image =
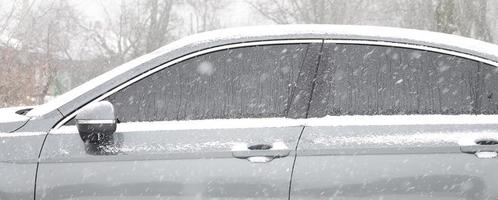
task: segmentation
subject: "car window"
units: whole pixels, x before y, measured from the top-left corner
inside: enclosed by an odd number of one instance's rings
[[[147,121],[188,120],[208,119],[284,117],[288,111],[292,87],[297,79],[301,65],[305,55],[307,44],[291,44],[287,45],[257,46],[223,50],[203,55],[172,65],[145,78],[106,98],[115,106],[117,118],[122,122]]]
[[[498,72],[495,67],[459,57],[432,52],[405,48],[348,44],[325,44],[323,53],[318,72],[309,113],[309,117],[322,117],[328,115],[382,115],[415,114],[498,114]]]

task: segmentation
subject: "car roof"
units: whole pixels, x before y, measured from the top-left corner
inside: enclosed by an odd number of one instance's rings
[[[498,46],[490,43],[454,35],[418,30],[398,28],[350,25],[271,25],[267,26],[256,26],[224,29],[206,32],[185,37],[162,47],[154,51],[123,64],[87,82],[43,105],[36,107],[26,115],[30,116],[40,116],[56,110],[65,116],[102,93],[114,88],[121,83],[173,59],[195,52],[218,46],[248,42],[253,42],[279,40],[297,40],[316,39],[379,41],[426,46],[465,54],[488,60],[496,64],[498,60]]]
[[[185,37],[177,41],[156,50],[156,53],[164,53],[178,47],[183,46],[196,45],[204,43],[224,43],[224,41],[236,42],[257,41],[285,39],[320,39],[380,41],[419,45],[449,50],[471,55],[498,62],[498,45],[460,36],[442,33],[420,30],[400,28],[372,26],[352,25],[270,25],[266,26],[260,26],[233,28],[223,29],[201,33]]]

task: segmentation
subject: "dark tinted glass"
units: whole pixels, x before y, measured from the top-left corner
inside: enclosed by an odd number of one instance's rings
[[[481,64],[482,68],[481,67],[482,71],[480,75],[481,87],[479,93],[479,100],[478,98],[479,113],[486,114],[498,114],[498,68],[490,65],[485,64]]]
[[[188,120],[201,119],[285,117],[288,110],[292,87],[296,81],[308,45],[304,44],[289,45],[261,46],[240,48],[220,51],[193,58],[171,66],[135,83],[106,99],[114,104],[118,119],[123,122],[136,121]]]
[[[458,57],[431,52],[410,49],[378,46],[331,44],[326,44],[320,64],[310,109],[309,117],[320,117],[328,115],[384,115],[407,114],[494,114],[498,113],[496,93],[498,89],[498,76],[496,68],[473,61]]]

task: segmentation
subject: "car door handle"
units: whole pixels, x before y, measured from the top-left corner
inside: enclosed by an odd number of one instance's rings
[[[475,144],[460,146],[460,148],[461,152],[466,153],[473,154],[477,156],[475,157],[482,158],[494,158],[498,156],[498,141],[494,139],[479,139],[474,142]]]
[[[286,157],[290,154],[291,150],[282,142],[276,142],[272,144],[262,144],[250,145],[250,146],[245,143],[239,143],[234,145],[232,149],[232,157],[240,159],[245,159],[251,162],[256,163],[264,163],[272,161],[273,159]]]

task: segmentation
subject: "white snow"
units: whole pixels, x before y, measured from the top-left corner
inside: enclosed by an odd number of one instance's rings
[[[273,158],[267,157],[248,157],[247,160],[252,163],[265,163],[270,161],[274,159]]]
[[[300,119],[278,118],[262,118],[240,119],[217,119],[201,120],[179,121],[147,122],[138,122],[120,123],[117,127],[117,132],[145,132],[167,130],[198,130],[221,129],[259,128],[308,126],[312,127],[325,126],[369,126],[392,125],[455,125],[478,124],[498,124],[498,115],[378,115],[376,116],[329,116],[321,118]],[[55,134],[72,133],[77,133],[76,126],[64,126],[51,132]]]
[[[497,132],[486,131],[482,132],[454,132],[446,133],[434,132],[410,134],[373,135],[366,133],[360,136],[339,136],[320,134],[319,136],[315,136],[312,140],[313,144],[318,144],[326,146],[344,146],[369,145],[373,146],[377,145],[394,146],[402,145],[405,146],[414,146],[422,144],[457,144],[461,146],[467,146],[476,145],[475,140],[481,138],[485,138],[498,139]]]
[[[288,150],[289,148],[284,142],[278,141],[280,142],[274,142],[272,145],[272,150]]]
[[[197,71],[199,74],[209,76],[213,74],[214,72],[214,68],[212,64],[213,63],[207,62],[206,61],[201,63],[200,63],[198,67],[197,66]]]
[[[12,122],[25,121],[29,119],[29,117],[22,115],[16,114],[15,112],[22,109],[28,108],[30,107],[12,107],[8,108],[4,108],[0,109],[0,122],[4,123],[5,122]]]
[[[229,39],[234,39],[255,38],[265,36],[271,37],[301,35],[314,35],[334,39],[340,39],[349,40],[354,39],[375,40],[404,42],[409,43],[420,44],[447,49],[451,49],[479,57],[490,57],[494,62],[498,62],[498,46],[477,40],[453,35],[418,30],[368,26],[336,25],[273,25],[269,26],[262,26],[235,28],[226,29],[207,32],[186,37],[133,60],[115,68],[109,72],[105,73],[45,104],[34,109],[27,114],[30,116],[40,116],[56,109],[91,90],[95,87],[104,83],[115,77],[164,54],[172,52],[183,47],[192,46],[213,41]]]
[[[232,146],[231,151],[244,151],[248,150],[248,144],[246,143],[236,142],[238,143],[233,143]]]
[[[133,152],[159,152],[163,151],[174,152],[184,152],[199,151],[209,149],[231,149],[229,148],[235,146],[239,143],[233,142],[228,142],[213,141],[209,142],[205,142],[185,143],[181,143],[173,144],[169,143],[165,144],[156,144],[158,143],[150,144],[133,145],[133,146],[125,145],[118,147],[114,147],[117,149],[113,149],[124,153]],[[243,149],[247,151],[247,148]]]
[[[482,53],[498,56],[497,50],[498,46],[477,40],[459,36],[441,33],[426,31],[411,29],[384,27],[368,26],[346,25],[269,25],[267,26],[239,27],[212,31],[190,36],[173,43],[171,43],[182,47],[181,43],[203,43],[209,41],[214,41],[229,38],[246,38],[262,36],[297,35],[309,34],[329,35],[335,39],[351,39],[359,37],[375,37],[381,39],[404,39],[408,41],[418,41],[433,44],[436,48],[440,45],[454,46],[458,48],[467,49]],[[154,52],[161,53],[169,50],[169,44]]]
[[[498,153],[496,152],[478,152],[474,154],[476,155],[476,157],[483,159],[487,159],[496,158],[498,155]]]
[[[45,132],[16,132],[14,133],[0,133],[0,138],[6,138],[19,137],[36,136],[40,136],[48,134]]]
[[[454,125],[477,124],[498,124],[498,115],[383,115],[367,116],[363,115],[361,116],[329,116],[321,118],[304,119],[306,126],[363,126],[386,125]]]

